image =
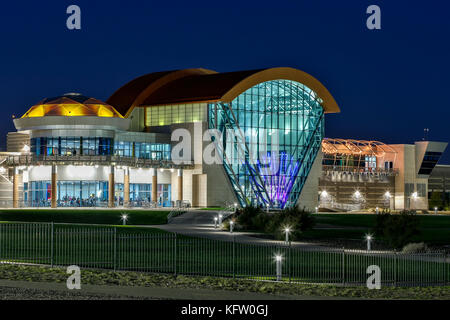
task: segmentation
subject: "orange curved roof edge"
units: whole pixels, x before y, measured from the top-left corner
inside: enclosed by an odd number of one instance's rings
[[[230,102],[240,94],[259,83],[272,80],[278,80],[282,79],[295,81],[303,84],[317,93],[322,100],[322,104],[326,113],[338,113],[340,110],[334,98],[321,82],[312,76],[298,69],[282,67],[254,70],[220,73],[205,69],[189,69],[166,72],[160,72],[146,75],[131,81],[119,89],[108,99],[107,103],[116,107],[126,118],[136,106],[165,105],[172,104],[202,102],[212,102],[217,101]]]
[[[200,68],[194,68],[190,69],[187,69],[150,73],[132,80],[116,90],[106,102],[111,105],[115,106],[117,110],[127,118],[135,106],[139,105],[150,95],[157,90],[171,82],[185,77],[206,74],[211,74],[218,73],[216,71]]]
[[[326,113],[339,113],[340,110],[334,98],[324,85],[314,77],[305,72],[297,69],[285,67],[281,67],[279,68],[272,68],[259,71],[242,80],[233,86],[220,100],[226,102],[230,102],[239,95],[259,83],[274,80],[282,79],[295,81],[301,83],[317,93],[317,94],[323,101],[323,106]]]

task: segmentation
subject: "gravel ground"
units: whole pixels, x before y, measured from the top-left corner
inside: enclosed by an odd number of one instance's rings
[[[115,295],[93,294],[78,292],[74,291],[74,292],[54,290],[44,290],[30,289],[20,288],[4,287],[0,287],[0,300],[150,300],[152,299],[141,297],[136,297]]]

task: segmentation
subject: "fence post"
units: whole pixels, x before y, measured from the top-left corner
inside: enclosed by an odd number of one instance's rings
[[[398,254],[395,250],[394,255],[395,253],[394,258],[394,287],[398,286],[397,285],[398,269],[398,260],[397,262],[398,256]]]
[[[291,283],[291,273],[292,263],[291,259],[292,255],[291,251],[292,249],[291,241],[289,241],[288,252],[288,259],[287,264],[288,262],[289,283]]]
[[[117,267],[117,233],[117,227],[114,227],[113,238],[113,268],[114,272],[116,271]]]
[[[235,279],[235,268],[236,262],[235,245],[235,236],[233,235],[232,249],[233,259],[232,258],[233,262],[233,279]]]
[[[342,248],[342,285],[345,285],[345,275],[346,277],[345,272],[345,248]]]
[[[174,243],[175,241],[174,246],[174,274],[176,277],[177,273],[177,240],[178,242],[177,237],[177,233],[175,233],[174,236]]]
[[[54,265],[54,238],[55,234],[54,229],[54,222],[51,222],[51,266],[53,269]]]

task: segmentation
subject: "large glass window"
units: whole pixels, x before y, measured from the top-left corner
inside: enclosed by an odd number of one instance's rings
[[[291,206],[296,203],[310,169],[320,148],[323,137],[323,115],[324,111],[321,105],[322,101],[314,91],[300,83],[288,80],[276,80],[260,83],[241,94],[230,103],[219,103],[209,104],[209,127],[216,129],[226,134],[222,145],[219,150],[224,156],[224,166],[240,202],[244,206],[250,203],[265,206],[280,207]],[[272,141],[278,137],[278,148],[272,145]],[[250,159],[250,152],[257,158],[256,163]],[[226,129],[236,130],[230,134]],[[245,135],[245,143],[241,135]],[[274,165],[276,160],[280,165]]]
[[[146,126],[161,126],[174,124],[178,123],[182,123],[199,122],[206,121],[207,117],[207,113],[206,112],[207,108],[206,104],[202,103],[195,103],[191,104],[168,105],[160,106],[156,106],[146,107],[146,116],[145,118]]]
[[[93,137],[40,137],[31,139],[31,152],[37,155],[108,155],[112,154],[113,146],[113,138]]]

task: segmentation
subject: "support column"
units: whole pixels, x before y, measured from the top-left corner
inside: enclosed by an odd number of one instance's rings
[[[55,164],[52,164],[51,179],[51,208],[57,208],[57,168]]]
[[[130,178],[129,176],[130,170],[127,166],[124,170],[124,206],[127,207],[129,206],[130,200]]]
[[[178,195],[177,199],[180,203],[180,207],[183,200],[183,171],[182,169],[178,169]]]
[[[114,165],[111,165],[110,168],[109,178],[108,189],[108,207],[113,208],[115,205],[114,196],[115,198],[115,188],[114,169]]]
[[[13,179],[13,208],[19,208],[19,172],[18,168],[14,168]]]
[[[152,198],[151,200],[156,203],[157,203],[157,170],[156,168],[152,168]]]

